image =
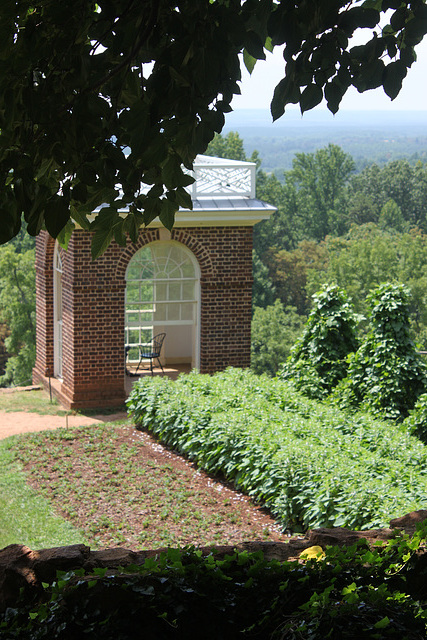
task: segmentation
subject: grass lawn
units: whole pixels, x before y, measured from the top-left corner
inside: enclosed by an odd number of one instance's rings
[[[25,544],[33,549],[64,545],[68,545],[85,542],[83,536],[68,522],[54,513],[51,503],[37,491],[31,488],[27,483],[26,475],[22,470],[22,465],[17,461],[13,451],[17,444],[17,436],[0,441],[0,548],[15,543]]]
[[[80,411],[69,411],[63,408],[53,395],[51,401],[49,395],[44,389],[34,389],[23,391],[15,391],[11,392],[0,389],[0,411],[11,412],[24,412],[37,413],[41,415],[55,415],[64,416],[67,414],[76,414],[89,416],[96,415],[108,415],[120,411],[126,411],[125,405],[108,409],[92,409]]]
[[[68,413],[57,401],[53,396],[51,403],[49,396],[43,389],[35,390],[6,392],[0,389],[0,411],[12,412],[19,411],[36,413],[44,415],[65,415]]]

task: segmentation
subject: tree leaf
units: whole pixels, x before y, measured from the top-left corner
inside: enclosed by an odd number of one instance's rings
[[[161,202],[161,208],[159,218],[162,223],[167,229],[171,231],[173,227],[175,219],[175,215],[177,210],[177,205],[167,199],[163,199]]]
[[[44,211],[44,219],[47,230],[52,237],[56,238],[69,220],[70,216],[70,210],[69,201],[63,196],[58,195],[51,198],[46,204]]]
[[[266,57],[264,51],[264,44],[258,34],[251,30],[247,32],[245,40],[245,47],[244,51],[247,51],[249,55],[258,60],[265,60]]]
[[[243,49],[243,60],[246,68],[250,75],[251,74],[252,74],[254,68],[257,61],[257,59],[248,53],[247,49]]]
[[[285,76],[278,84],[275,89],[272,102],[270,107],[273,118],[274,121],[281,117],[285,110],[285,106],[289,103],[297,103],[300,98],[300,87],[290,78]]]
[[[92,259],[94,260],[98,258],[103,254],[110,244],[113,238],[113,229],[109,227],[105,226],[99,226],[95,231],[93,238],[91,247],[91,251]]]
[[[332,81],[326,85],[324,91],[328,109],[334,114],[338,112],[339,105],[345,92],[346,88],[341,85],[338,81]]]
[[[385,93],[393,100],[397,97],[402,87],[403,80],[407,74],[407,69],[405,65],[400,61],[395,61],[386,66],[385,70],[384,75],[383,85]]]
[[[322,101],[323,97],[323,91],[318,85],[314,84],[309,84],[303,91],[301,95],[300,102],[300,107],[302,113],[315,107]]]
[[[176,190],[176,200],[179,205],[186,209],[192,210],[193,206],[191,195],[183,188],[179,186]]]

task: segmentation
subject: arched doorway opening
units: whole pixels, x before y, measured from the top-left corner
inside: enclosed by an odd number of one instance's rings
[[[63,316],[62,291],[62,260],[59,246],[57,240],[55,244],[53,270],[54,275],[53,279],[54,291],[54,377],[62,379],[63,330],[62,332]]]
[[[199,368],[200,352],[200,322],[199,318],[200,306],[200,270],[196,257],[187,247],[175,241],[150,243],[136,252],[129,262],[126,272],[125,321],[125,347],[129,347],[128,358],[129,363],[138,362],[138,345],[148,343],[154,335],[165,332],[166,336],[162,353],[163,364],[189,364],[193,368]]]

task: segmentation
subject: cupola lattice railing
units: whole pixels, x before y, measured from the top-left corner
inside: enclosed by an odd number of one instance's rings
[[[235,197],[244,197],[255,198],[256,177],[256,163],[236,161],[199,155],[194,164],[192,174],[195,178],[195,181],[188,189],[193,199],[204,197],[218,197],[222,196]]]

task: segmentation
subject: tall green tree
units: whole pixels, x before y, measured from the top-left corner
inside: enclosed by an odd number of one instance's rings
[[[406,160],[397,160],[380,167],[375,164],[365,168],[361,173],[356,175],[351,178],[348,191],[348,207],[349,223],[353,222],[357,224],[369,222],[373,222],[399,230],[406,228],[417,227],[427,232],[427,217],[425,204],[427,200],[427,165],[421,162],[412,165]],[[390,216],[386,209],[395,206],[395,214]]]
[[[343,219],[342,211],[346,208],[345,202],[346,188],[349,179],[355,167],[352,157],[344,152],[338,145],[330,144],[326,148],[320,149],[314,153],[297,153],[293,163],[292,169],[285,174],[287,186],[294,193],[295,207],[294,215],[296,224],[307,239],[322,240],[329,234],[339,235],[346,230],[346,223]]]
[[[337,399],[341,402],[355,406],[362,404],[375,413],[389,418],[404,419],[414,407],[418,399],[427,389],[427,366],[422,360],[410,335],[409,317],[410,313],[409,304],[410,290],[402,284],[385,283],[376,288],[368,297],[370,324],[370,330],[359,348],[349,359],[348,376],[337,392]]]
[[[20,253],[11,245],[0,247],[0,321],[4,323],[7,328],[5,343],[8,355],[4,375],[0,377],[0,386],[17,385],[27,385],[31,383],[32,375],[32,370],[35,360],[35,273],[34,267],[35,257],[34,248]]]
[[[271,376],[275,376],[280,366],[286,361],[295,342],[299,337],[303,329],[305,318],[297,313],[296,309],[289,306],[284,308],[281,301],[277,300],[272,304],[264,308],[255,307],[251,329],[251,369],[258,374],[266,373]]]
[[[178,206],[192,207],[186,187],[193,179],[185,172],[222,127],[234,95],[240,92],[240,53],[249,70],[275,46],[283,47],[283,77],[275,89],[271,104],[273,120],[282,116],[288,104],[298,104],[304,113],[325,99],[329,109],[335,114],[346,91],[351,85],[362,91],[382,86],[391,100],[397,96],[409,68],[416,59],[415,48],[427,31],[425,0],[336,0],[318,0],[293,3],[282,0],[103,0],[74,0],[71,12],[68,4],[49,0],[2,0],[0,18],[0,242],[6,242],[18,233],[23,215],[33,236],[45,227],[51,235],[65,241],[75,222],[94,231],[93,256],[99,255],[113,238],[124,245],[127,235],[136,240],[139,228],[157,217],[170,229]],[[368,30],[365,44],[354,46],[351,37],[360,29]],[[103,203],[107,204],[92,223],[87,217]],[[127,208],[130,214],[123,219],[118,211]]]
[[[239,161],[248,161],[244,148],[244,143],[238,132],[230,131],[227,135],[223,136],[220,134],[216,134],[213,140],[209,144],[205,153],[207,155]]]
[[[307,271],[307,294],[314,293],[324,282],[335,283],[345,289],[352,300],[357,312],[367,317],[369,312],[366,301],[371,291],[384,282],[401,282],[411,289],[411,296],[408,301],[411,325],[417,341],[422,346],[427,344],[427,302],[425,293],[427,289],[427,235],[419,230],[414,229],[403,234],[384,230],[373,224],[359,226],[354,226],[347,235],[339,238],[329,238],[322,244],[325,252],[323,267]]]

